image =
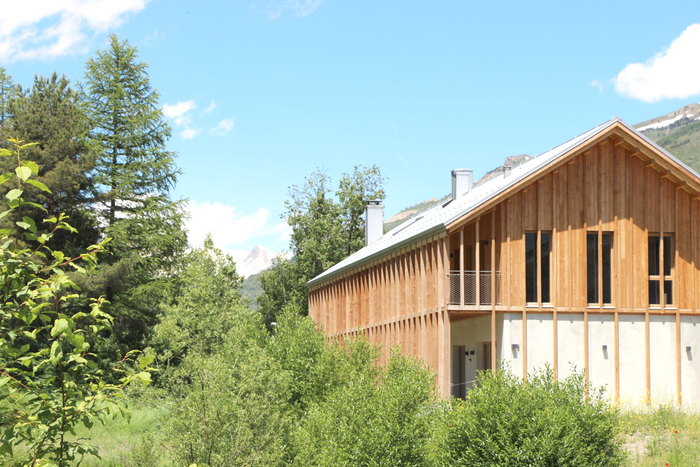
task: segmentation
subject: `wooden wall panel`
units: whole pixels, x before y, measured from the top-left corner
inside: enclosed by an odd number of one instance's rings
[[[552,173],[547,173],[537,184],[538,229],[542,230],[551,231],[553,228],[553,208],[554,204],[552,191],[553,187],[553,177]]]
[[[523,228],[527,231],[537,231],[537,224],[538,205],[537,188],[538,184],[535,183],[527,189],[522,191],[522,210],[518,217],[522,222]]]
[[[631,175],[630,202],[630,213],[631,219],[633,251],[633,286],[634,308],[643,309],[648,302],[648,274],[646,254],[647,250],[646,222],[645,207],[647,203],[646,189],[648,184],[643,161],[633,156],[630,160]]]
[[[553,254],[556,259],[556,267],[554,272],[557,278],[556,283],[557,287],[556,294],[557,306],[562,307],[567,307],[571,306],[569,275],[570,253],[570,236],[568,216],[568,165],[563,165],[553,176],[553,193],[554,201],[553,205],[555,210],[554,218],[556,221],[553,226],[556,230],[556,236],[554,240],[555,249]]]
[[[585,221],[584,184],[585,166],[583,160],[585,156],[577,156],[567,167],[568,172],[569,204],[568,218],[571,229],[570,240],[570,251],[571,259],[569,273],[570,301],[573,307],[584,306],[586,299],[584,292],[585,264],[585,233],[584,229]]]
[[[584,183],[583,192],[584,200],[585,221],[588,230],[597,230],[599,214],[599,197],[600,193],[599,164],[599,146],[597,145],[592,147],[590,151],[585,153],[579,158],[583,160],[583,171]]]
[[[676,289],[678,297],[678,308],[683,309],[688,309],[692,307],[692,281],[691,234],[689,221],[690,215],[690,197],[688,193],[681,189],[677,190],[677,206],[678,212],[676,213],[677,227],[676,236],[676,248],[678,252],[678,260],[676,263]]]
[[[646,182],[645,191],[646,206],[644,207],[645,211],[645,227],[648,232],[654,232],[658,233],[660,228],[660,218],[659,214],[660,202],[660,174],[652,167],[647,167],[645,170],[645,178]]]
[[[615,218],[614,213],[614,200],[615,202],[614,190],[615,186],[614,179],[615,172],[614,147],[612,140],[606,140],[605,144],[601,143],[599,171],[600,181],[600,212],[603,231],[613,231]]]
[[[674,233],[676,230],[676,217],[675,213],[676,209],[675,203],[676,189],[676,184],[671,181],[667,178],[663,178],[661,182],[661,204],[663,208],[661,214],[663,222],[663,231],[667,233]]]
[[[627,244],[626,240],[628,228],[627,219],[628,214],[627,203],[627,158],[625,148],[621,145],[613,147],[613,215],[616,225],[613,237],[614,260],[613,269],[615,288],[614,305],[619,308],[626,308],[629,304],[629,291],[628,282],[624,282],[628,270],[627,257]]]
[[[516,193],[511,197],[512,201],[508,203],[509,217],[513,222],[509,222],[509,228],[511,235],[511,248],[509,260],[509,280],[510,305],[516,307],[523,307],[525,299],[525,293],[524,282],[525,278],[524,265],[525,251],[524,253],[523,237],[524,233],[522,227],[522,193]]]

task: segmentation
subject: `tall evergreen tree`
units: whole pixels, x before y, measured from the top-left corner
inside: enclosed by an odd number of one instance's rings
[[[0,129],[0,138],[4,141],[11,138],[39,143],[24,150],[24,159],[38,164],[38,181],[47,186],[50,192],[37,190],[25,195],[25,200],[44,206],[46,212],[26,206],[20,215],[32,217],[40,230],[49,227],[40,221],[47,215],[54,216],[64,213],[69,216],[68,222],[80,230],[78,235],[65,230],[56,233],[48,246],[65,250],[75,254],[97,241],[98,232],[96,219],[90,207],[93,197],[92,171],[95,163],[95,154],[86,142],[88,127],[85,117],[80,107],[80,97],[70,86],[70,81],[64,76],[59,78],[55,72],[49,79],[36,75],[32,88],[24,90],[18,85],[4,103],[5,120]],[[14,161],[3,159],[0,163],[6,173]],[[5,200],[4,194],[9,188],[0,188],[0,199]],[[2,70],[0,70],[0,93],[2,93]]]
[[[15,86],[11,76],[6,73],[6,69],[4,67],[0,67],[0,126],[4,124],[6,119],[9,117],[10,113],[8,108],[8,104],[15,88]]]
[[[84,82],[80,85],[90,128],[90,139],[98,149],[95,173],[99,211],[107,235],[114,238],[111,247],[112,256],[87,285],[95,295],[104,295],[111,302],[110,311],[116,318],[115,329],[122,344],[139,347],[146,329],[155,323],[158,305],[173,283],[172,270],[186,249],[186,235],[182,227],[184,213],[182,203],[170,200],[169,191],[175,184],[179,170],[174,161],[176,154],[167,150],[166,143],[172,132],[160,109],[158,92],[151,86],[147,72],[147,63],[138,61],[137,48],[112,35],[108,47],[87,61]]]

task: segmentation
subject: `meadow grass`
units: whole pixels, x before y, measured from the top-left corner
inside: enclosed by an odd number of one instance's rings
[[[94,457],[85,457],[79,466],[88,467],[144,466],[163,467],[170,467],[175,465],[171,460],[167,444],[162,439],[163,425],[167,420],[167,410],[160,408],[156,408],[136,403],[130,403],[131,418],[130,423],[120,417],[105,424],[97,423],[89,430],[81,425],[76,431],[78,437],[90,439],[90,444],[98,447],[101,459]]]
[[[682,412],[678,406],[669,403],[659,405],[654,408],[646,408],[624,411],[622,415],[622,433],[624,445],[629,454],[627,465],[643,467],[659,466],[682,467],[700,466],[700,412]]]

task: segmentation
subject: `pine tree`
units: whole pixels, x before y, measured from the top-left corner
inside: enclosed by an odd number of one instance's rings
[[[139,346],[146,330],[155,323],[159,303],[173,285],[172,270],[186,249],[186,235],[182,227],[184,213],[181,202],[172,202],[168,192],[175,184],[179,170],[174,161],[176,154],[166,149],[166,142],[172,134],[159,106],[159,94],[150,84],[146,63],[139,62],[136,48],[112,35],[108,47],[86,62],[85,79],[81,86],[85,108],[90,128],[90,139],[98,151],[95,172],[95,182],[98,189],[99,213],[106,228],[106,234],[114,238],[111,247],[112,256],[87,286],[93,294],[104,295],[111,302],[110,311],[116,318],[115,329],[122,344]]]
[[[0,137],[4,141],[11,138],[39,143],[25,150],[25,159],[38,165],[38,181],[47,186],[50,191],[35,191],[26,195],[25,200],[42,205],[46,212],[36,208],[24,207],[22,214],[33,218],[40,230],[49,228],[40,221],[47,215],[56,216],[62,213],[68,215],[67,222],[78,229],[80,233],[76,235],[68,231],[58,231],[47,247],[64,249],[72,254],[80,253],[89,245],[96,243],[98,236],[97,222],[90,206],[93,198],[93,182],[91,176],[95,161],[94,155],[86,141],[88,129],[85,117],[80,107],[80,97],[70,86],[69,80],[64,76],[59,78],[55,72],[49,79],[36,75],[32,89],[24,90],[18,85],[6,102],[4,110],[7,117],[0,130]],[[0,163],[5,173],[14,161],[3,159]],[[4,195],[9,188],[0,189],[0,194]],[[0,69],[0,88],[2,85],[2,74]]]
[[[0,126],[3,125],[10,114],[8,107],[9,100],[13,94],[15,87],[11,76],[7,75],[5,67],[0,67]]]

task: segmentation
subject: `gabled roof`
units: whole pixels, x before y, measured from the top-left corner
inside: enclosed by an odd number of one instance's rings
[[[467,193],[455,200],[450,200],[435,206],[386,233],[381,238],[348,257],[308,282],[306,287],[311,287],[331,278],[379,258],[399,249],[446,230],[449,225],[479,208],[491,200],[533,174],[591,141],[617,123],[694,176],[700,180],[700,175],[620,119],[616,117],[512,169],[509,177],[497,176],[475,187]]]

